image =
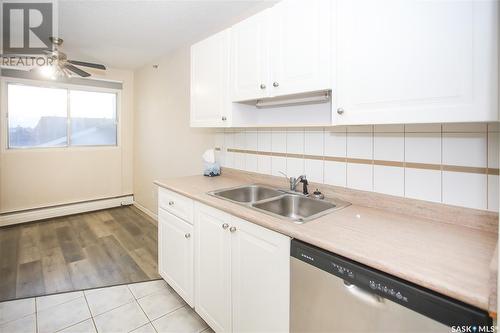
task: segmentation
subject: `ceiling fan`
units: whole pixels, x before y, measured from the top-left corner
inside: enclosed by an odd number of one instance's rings
[[[72,77],[76,74],[81,77],[89,77],[91,74],[75,66],[80,66],[103,70],[107,70],[104,65],[68,59],[66,54],[59,49],[63,43],[63,39],[55,37],[50,37],[49,39],[53,45],[52,50],[46,50],[45,52],[47,55],[48,59],[52,60],[51,64],[37,69],[44,75],[55,79],[63,77],[68,78]]]

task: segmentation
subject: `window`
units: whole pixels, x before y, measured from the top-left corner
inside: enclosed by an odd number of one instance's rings
[[[117,93],[88,91],[60,88],[50,88],[17,84],[7,84],[8,110],[8,148],[15,148],[56,147],[79,146],[100,146],[117,145]]]

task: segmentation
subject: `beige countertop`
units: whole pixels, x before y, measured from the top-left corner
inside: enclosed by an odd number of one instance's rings
[[[156,184],[238,217],[343,256],[480,308],[488,311],[491,292],[490,282],[491,264],[497,243],[497,231],[476,229],[466,226],[440,222],[412,215],[355,204],[301,225],[265,214],[237,204],[208,195],[208,191],[254,183],[269,184],[268,178],[250,177],[241,176],[235,172],[229,172],[219,177],[195,176],[158,180]],[[283,187],[286,181],[281,180]]]

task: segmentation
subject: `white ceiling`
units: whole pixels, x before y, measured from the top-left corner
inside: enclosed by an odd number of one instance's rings
[[[275,1],[262,0],[190,1],[185,0],[169,1],[124,1],[98,0],[91,1],[59,0],[58,33],[64,40],[63,49],[70,59],[103,63],[109,67],[125,69],[136,69],[159,58],[180,47],[191,44],[227,27],[241,19],[272,5]]]

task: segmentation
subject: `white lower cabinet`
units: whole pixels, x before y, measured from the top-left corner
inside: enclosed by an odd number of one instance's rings
[[[290,276],[290,238],[278,233],[241,219],[195,201],[193,211],[194,221],[182,219],[160,207],[158,211],[158,262],[159,273],[172,288],[217,332],[289,332]]]
[[[168,284],[192,307],[194,306],[194,281],[193,277],[194,269],[193,255],[194,247],[193,226],[187,222],[171,214],[160,208],[158,216],[158,247],[159,273]]]
[[[195,203],[195,231],[196,235],[195,248],[195,308],[197,313],[217,332],[231,332],[231,327],[230,260],[230,237],[229,226],[231,222],[231,216],[220,211],[197,203]]]
[[[233,218],[231,225],[235,228],[231,235],[231,290],[232,312],[232,332],[289,332],[290,258],[290,238],[241,219]]]
[[[237,218],[202,204],[195,203],[195,309],[216,332],[289,332],[289,310],[290,238],[254,224]]]

